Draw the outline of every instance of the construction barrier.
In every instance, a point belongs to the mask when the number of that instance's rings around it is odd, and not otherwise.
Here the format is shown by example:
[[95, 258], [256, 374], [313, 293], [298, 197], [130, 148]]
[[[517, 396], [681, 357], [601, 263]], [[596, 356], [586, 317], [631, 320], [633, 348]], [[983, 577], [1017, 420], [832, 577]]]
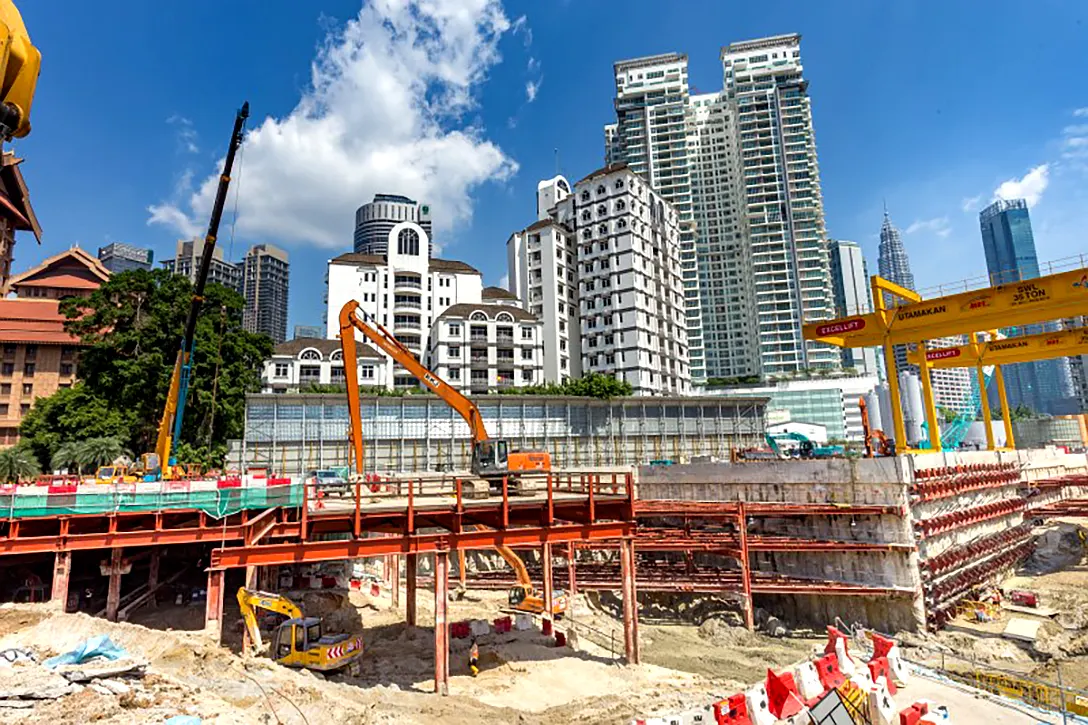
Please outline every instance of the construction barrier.
[[24, 485], [0, 487], [0, 518], [19, 518], [163, 511], [168, 510], [198, 510], [218, 519], [244, 510], [301, 506], [303, 499], [302, 485], [294, 484], [291, 479], [246, 477], [237, 476], [210, 480], [194, 480], [108, 484], [50, 483], [46, 485]]

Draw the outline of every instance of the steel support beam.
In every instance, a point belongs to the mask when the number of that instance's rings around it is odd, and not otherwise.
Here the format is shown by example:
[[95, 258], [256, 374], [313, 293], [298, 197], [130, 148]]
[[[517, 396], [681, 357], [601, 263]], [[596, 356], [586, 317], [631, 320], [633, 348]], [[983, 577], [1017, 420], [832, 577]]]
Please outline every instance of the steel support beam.
[[208, 570], [208, 577], [205, 622], [205, 633], [217, 644], [221, 641], [222, 631], [223, 594], [225, 572], [221, 570]]
[[417, 626], [417, 586], [418, 564], [418, 554], [411, 553], [405, 556], [406, 607], [406, 622], [408, 626], [413, 627]]
[[462, 548], [467, 550], [480, 549], [492, 549], [501, 545], [516, 547], [538, 546], [545, 542], [587, 541], [628, 537], [634, 532], [633, 522], [601, 522], [592, 524], [515, 528], [506, 530], [486, 529], [464, 532], [460, 534], [425, 534], [376, 537], [354, 540], [312, 540], [300, 543], [278, 543], [247, 547], [228, 547], [213, 551], [211, 562], [213, 568], [222, 569], [258, 565], [305, 563], [376, 556], [386, 554], [426, 553]]
[[63, 551], [55, 553], [54, 567], [52, 583], [50, 605], [62, 612], [67, 611], [68, 594], [71, 570], [71, 552]]
[[121, 548], [115, 548], [111, 550], [111, 555], [108, 573], [109, 578], [107, 595], [106, 612], [106, 617], [108, 621], [116, 623], [120, 601], [122, 557], [123, 551]]
[[640, 664], [640, 651], [638, 637], [638, 613], [637, 592], [635, 578], [635, 560], [634, 543], [632, 539], [628, 538], [623, 540], [620, 550], [621, 568], [621, 582], [623, 606], [625, 657], [628, 664], [635, 665]]
[[449, 695], [449, 637], [447, 608], [448, 604], [448, 573], [449, 565], [448, 552], [444, 551], [435, 552], [435, 619], [434, 623], [435, 645], [435, 692], [442, 695]]
[[573, 542], [568, 542], [567, 547], [568, 584], [568, 593], [572, 601], [574, 596], [577, 594], [576, 573], [575, 548]]
[[552, 571], [552, 545], [546, 541], [542, 547], [543, 596], [544, 604], [544, 608], [543, 617], [547, 622], [544, 629], [546, 635], [551, 629], [551, 625], [553, 617], [554, 605], [554, 591]]

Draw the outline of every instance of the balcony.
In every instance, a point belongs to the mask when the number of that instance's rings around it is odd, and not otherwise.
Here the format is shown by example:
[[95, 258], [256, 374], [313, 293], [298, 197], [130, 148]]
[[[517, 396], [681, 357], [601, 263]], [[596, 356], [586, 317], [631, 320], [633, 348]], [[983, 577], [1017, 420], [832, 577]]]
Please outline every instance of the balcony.
[[422, 309], [421, 298], [417, 296], [404, 295], [396, 294], [394, 301], [394, 309], [397, 310], [403, 309], [416, 310]]
[[394, 289], [422, 289], [422, 281], [419, 275], [414, 275], [396, 274], [394, 281]]
[[514, 337], [511, 333], [510, 335], [498, 334], [496, 338], [497, 345], [505, 347], [506, 346], [513, 346], [514, 342]]

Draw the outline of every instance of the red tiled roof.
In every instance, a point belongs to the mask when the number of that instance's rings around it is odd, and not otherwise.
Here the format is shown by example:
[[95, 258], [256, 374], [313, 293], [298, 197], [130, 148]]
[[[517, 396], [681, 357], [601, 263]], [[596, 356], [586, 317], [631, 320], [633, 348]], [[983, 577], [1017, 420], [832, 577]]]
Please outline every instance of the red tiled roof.
[[101, 283], [74, 274], [62, 273], [59, 274], [31, 279], [17, 283], [18, 287], [39, 287], [73, 289], [97, 289]]
[[59, 311], [59, 301], [52, 300], [0, 299], [0, 342], [52, 344], [78, 344], [79, 339], [64, 331], [65, 318]]

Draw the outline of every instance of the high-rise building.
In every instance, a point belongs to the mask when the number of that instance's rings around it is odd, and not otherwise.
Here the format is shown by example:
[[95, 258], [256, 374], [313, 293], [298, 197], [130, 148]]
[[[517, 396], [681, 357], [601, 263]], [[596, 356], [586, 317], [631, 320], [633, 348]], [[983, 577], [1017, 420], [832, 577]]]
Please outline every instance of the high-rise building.
[[[834, 294], [835, 316], [840, 317], [867, 314], [872, 312], [871, 291], [867, 266], [860, 246], [856, 242], [841, 240], [830, 240], [829, 245], [832, 281]], [[860, 374], [879, 376], [876, 348], [842, 348], [843, 367], [856, 369]]]
[[841, 351], [803, 340], [802, 323], [832, 317], [831, 282], [811, 109], [800, 59], [799, 35], [786, 35], [732, 44], [722, 49], [724, 91], [693, 96], [689, 92], [686, 55], [671, 53], [615, 63], [617, 123], [605, 126], [606, 161], [625, 162], [676, 208], [680, 220], [681, 268], [693, 380], [791, 373], [807, 368], [839, 368]]
[[[915, 290], [915, 281], [900, 230], [892, 222], [885, 206], [879, 238], [878, 266], [879, 276], [904, 288], [913, 291]], [[917, 368], [907, 363], [907, 346], [897, 344], [894, 348], [894, 358], [897, 371], [901, 372], [906, 371], [917, 373]], [[904, 302], [884, 292], [885, 305], [898, 306]]]
[[243, 327], [250, 332], [267, 334], [276, 344], [286, 341], [288, 306], [289, 274], [289, 260], [286, 252], [270, 244], [257, 244], [250, 248], [243, 262], [244, 275], [243, 286], [246, 303], [243, 319]]
[[428, 251], [433, 254], [432, 224], [430, 207], [405, 196], [389, 194], [376, 194], [372, 202], [362, 205], [356, 212], [353, 251], [360, 254], [378, 255], [386, 254], [388, 250], [388, 236], [393, 227], [402, 222], [413, 222], [421, 227], [430, 241]]
[[292, 339], [311, 338], [323, 339], [325, 335], [325, 330], [323, 327], [314, 325], [295, 325], [293, 329]]
[[[974, 369], [965, 367], [957, 368], [935, 368], [930, 370], [930, 375], [935, 405], [966, 415], [975, 415], [979, 413], [978, 404], [972, 400], [972, 393], [977, 384], [977, 376]], [[933, 339], [927, 343], [929, 348], [954, 347], [968, 343], [967, 337], [963, 335]]]
[[150, 272], [153, 262], [153, 254], [152, 250], [118, 242], [114, 242], [98, 249], [98, 258], [106, 269], [115, 274], [126, 271], [140, 269]]
[[[203, 238], [194, 240], [178, 240], [176, 247], [175, 257], [161, 262], [163, 268], [180, 275], [187, 277], [194, 283], [200, 268], [204, 246]], [[209, 269], [207, 282], [220, 284], [241, 294], [243, 293], [242, 266], [224, 260], [222, 248], [217, 245], [214, 249]]]
[[576, 183], [568, 195], [569, 185], [559, 177], [538, 185], [538, 209], [544, 209], [551, 199], [559, 199], [544, 218], [510, 237], [507, 243], [510, 287], [525, 309], [542, 320], [543, 378], [550, 382], [593, 372], [611, 375], [630, 384], [639, 395], [676, 395], [689, 393], [691, 381], [680, 270], [680, 223], [678, 212], [622, 162], [601, 168]]
[[[980, 228], [991, 285], [1008, 284], [1040, 277], [1039, 268], [1027, 202], [1022, 199], [998, 200], [979, 212]], [[1059, 358], [1005, 366], [1003, 372], [1010, 406], [1022, 405], [1037, 412], [1056, 414], [1068, 413], [1077, 407], [1069, 358]], [[1059, 322], [1003, 330], [1010, 336], [1056, 331], [1061, 328]]]

